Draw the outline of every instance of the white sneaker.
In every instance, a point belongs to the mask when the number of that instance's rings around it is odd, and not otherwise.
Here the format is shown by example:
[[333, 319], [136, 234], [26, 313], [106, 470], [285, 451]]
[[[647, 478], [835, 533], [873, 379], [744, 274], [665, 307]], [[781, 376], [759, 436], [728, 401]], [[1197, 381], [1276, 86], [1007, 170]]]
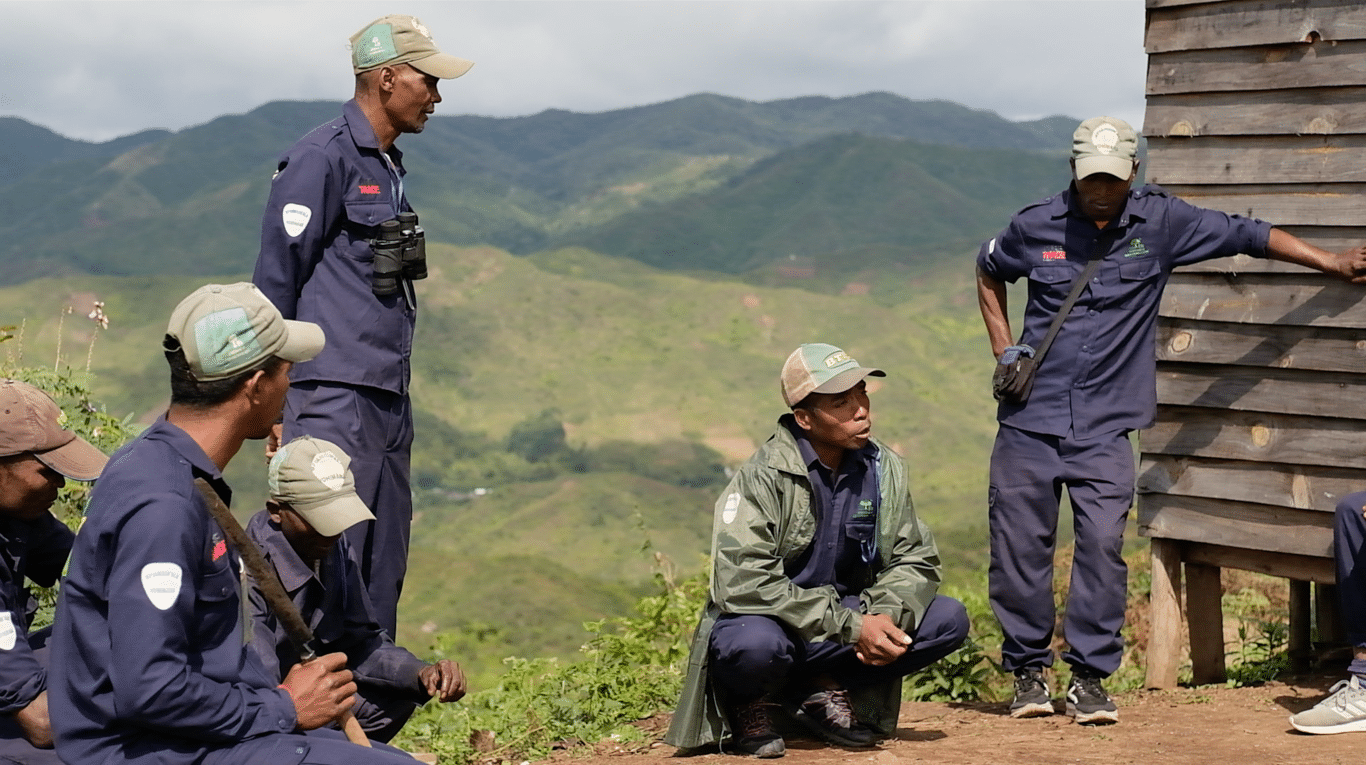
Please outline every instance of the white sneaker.
[[1340, 681], [1331, 688], [1330, 695], [1313, 707], [1290, 717], [1290, 724], [1298, 731], [1313, 734], [1331, 734], [1366, 731], [1366, 689], [1356, 675], [1346, 680]]

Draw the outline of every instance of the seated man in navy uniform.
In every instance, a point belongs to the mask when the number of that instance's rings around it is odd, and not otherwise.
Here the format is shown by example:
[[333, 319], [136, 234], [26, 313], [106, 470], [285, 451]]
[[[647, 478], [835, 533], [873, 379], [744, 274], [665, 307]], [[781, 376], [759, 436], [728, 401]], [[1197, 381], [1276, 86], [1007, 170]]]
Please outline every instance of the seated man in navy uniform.
[[[357, 563], [350, 557], [343, 531], [374, 516], [356, 494], [349, 456], [328, 441], [302, 435], [276, 451], [268, 467], [269, 502], [249, 521], [246, 531], [279, 575], [282, 583], [324, 652], [344, 652], [359, 689], [354, 712], [365, 733], [374, 740], [389, 742], [421, 703], [434, 696], [447, 703], [465, 695], [465, 680], [459, 665], [446, 658], [430, 665], [396, 644], [376, 620]], [[272, 677], [283, 678], [282, 670], [300, 662], [299, 652], [257, 586], [251, 592], [254, 627], [251, 645]]]
[[239, 555], [226, 542], [195, 482], [202, 478], [226, 505], [232, 496], [221, 472], [248, 439], [265, 439], [282, 410], [291, 363], [314, 357], [325, 342], [317, 324], [287, 321], [252, 284], [207, 285], [189, 296], [173, 311], [163, 346], [171, 371], [171, 404], [165, 416], [114, 455], [93, 491], [61, 590], [51, 642], [50, 711], [58, 755], [67, 763], [143, 763], [161, 765], [273, 765], [377, 763], [411, 764], [411, 757], [381, 743], [370, 749], [347, 742], [341, 732], [325, 728], [351, 708], [356, 688], [341, 653], [293, 667], [282, 682], [269, 676], [243, 639], [251, 621], [243, 617]]
[[902, 678], [948, 655], [965, 641], [970, 625], [962, 603], [937, 593], [941, 569], [935, 541], [913, 508], [905, 464], [895, 452], [874, 438], [865, 378], [886, 376], [882, 370], [862, 367], [841, 349], [825, 344], [805, 344], [789, 355], [780, 376], [783, 399], [791, 411], [780, 418], [773, 436], [738, 470], [715, 507], [710, 598], [693, 639], [683, 692], [665, 741], [685, 750], [712, 744], [729, 735], [737, 752], [763, 758], [783, 757], [786, 745], [775, 725], [775, 713], [787, 713], [830, 744], [863, 748], [896, 731]]
[[63, 426], [64, 414], [47, 394], [29, 384], [3, 379], [0, 383], [0, 639], [0, 762], [33, 765], [61, 765], [53, 747], [48, 711], [46, 628], [29, 633], [38, 605], [26, 586], [26, 579], [43, 586], [52, 586], [60, 575], [71, 549], [75, 534], [49, 511], [67, 478], [88, 482], [97, 478], [108, 459], [97, 449]]
[[1290, 717], [1291, 726], [1306, 734], [1333, 734], [1351, 732], [1366, 732], [1366, 491], [1344, 496], [1335, 507], [1334, 552], [1337, 574], [1337, 587], [1342, 623], [1347, 639], [1353, 648], [1353, 657], [1347, 668], [1348, 678], [1333, 685], [1329, 696], [1310, 709], [1298, 713]]

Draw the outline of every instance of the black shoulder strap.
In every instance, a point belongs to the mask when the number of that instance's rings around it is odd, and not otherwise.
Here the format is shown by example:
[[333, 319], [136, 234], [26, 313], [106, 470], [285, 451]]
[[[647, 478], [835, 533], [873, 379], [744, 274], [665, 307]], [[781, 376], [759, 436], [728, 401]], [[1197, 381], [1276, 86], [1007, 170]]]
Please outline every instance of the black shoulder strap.
[[1069, 294], [1055, 316], [1041, 345], [1037, 350], [1034, 359], [1035, 367], [1040, 366], [1063, 323], [1084, 288], [1095, 273], [1106, 251], [1102, 251], [1090, 260], [1085, 268], [1072, 284]]

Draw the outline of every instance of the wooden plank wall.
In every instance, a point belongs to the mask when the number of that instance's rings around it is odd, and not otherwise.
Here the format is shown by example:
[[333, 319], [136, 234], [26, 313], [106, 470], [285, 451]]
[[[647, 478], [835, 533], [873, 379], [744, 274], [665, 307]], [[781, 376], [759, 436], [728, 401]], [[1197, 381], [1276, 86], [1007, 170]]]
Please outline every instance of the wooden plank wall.
[[[1139, 524], [1144, 535], [1280, 554], [1331, 557], [1332, 512], [1339, 496], [1366, 488], [1366, 291], [1299, 267], [1239, 255], [1175, 273], [1164, 297], [1158, 337], [1158, 423], [1140, 435]], [[1143, 131], [1149, 146], [1147, 178], [1195, 204], [1265, 219], [1310, 242], [1335, 252], [1366, 241], [1366, 4], [1360, 0], [1147, 0], [1148, 101]]]

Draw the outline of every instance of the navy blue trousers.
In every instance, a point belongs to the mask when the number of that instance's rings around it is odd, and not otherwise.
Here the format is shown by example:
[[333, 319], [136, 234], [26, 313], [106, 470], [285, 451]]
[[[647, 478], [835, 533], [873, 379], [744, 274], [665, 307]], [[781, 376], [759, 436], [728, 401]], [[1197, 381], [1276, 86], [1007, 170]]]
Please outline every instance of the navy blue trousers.
[[[1347, 639], [1356, 648], [1366, 647], [1366, 560], [1362, 560], [1362, 554], [1366, 547], [1366, 491], [1345, 496], [1338, 503], [1335, 511], [1334, 550], [1337, 573], [1337, 586], [1342, 622]], [[1366, 675], [1366, 660], [1353, 659], [1348, 669], [1352, 674]]]
[[307, 381], [292, 385], [286, 400], [283, 436], [286, 442], [304, 434], [333, 442], [350, 456], [357, 494], [377, 518], [354, 526], [345, 532], [367, 587], [376, 620], [393, 637], [396, 633], [398, 603], [406, 573], [412, 515], [412, 497], [410, 485], [410, 456], [413, 437], [412, 414], [408, 397], [377, 389]]
[[[37, 749], [24, 738], [21, 728], [11, 715], [0, 715], [0, 765], [63, 765], [54, 749]], [[34, 657], [43, 668], [49, 667], [47, 643], [52, 628], [48, 627], [29, 634], [28, 642]]]
[[1123, 626], [1127, 592], [1127, 567], [1122, 556], [1123, 536], [1134, 493], [1135, 464], [1127, 431], [1085, 441], [1028, 432], [1000, 425], [990, 464], [989, 509], [990, 560], [988, 597], [1003, 630], [1002, 663], [1005, 670], [1051, 666], [1056, 613], [1053, 590], [1054, 562], [1061, 491], [1066, 486], [1074, 518], [1074, 557], [1063, 625], [1068, 648], [1061, 658], [1072, 667], [1106, 677], [1118, 669], [1124, 649], [1120, 631]]
[[[803, 694], [816, 677], [827, 676], [845, 690], [856, 690], [904, 676], [928, 666], [956, 650], [966, 639], [970, 625], [964, 606], [956, 600], [941, 595], [935, 597], [912, 636], [915, 642], [899, 659], [885, 666], [873, 666], [862, 663], [855, 657], [853, 646], [827, 641], [805, 643], [796, 638], [782, 622], [767, 616], [725, 614], [717, 618], [710, 635], [710, 676], [730, 705], [744, 704], [766, 694], [780, 694], [790, 690]], [[859, 608], [858, 596], [844, 598], [846, 608]]]
[[411, 765], [415, 762], [411, 754], [378, 742], [367, 748], [349, 742], [341, 731], [324, 728], [300, 734], [277, 734], [263, 736], [209, 751], [201, 762], [206, 765]]

